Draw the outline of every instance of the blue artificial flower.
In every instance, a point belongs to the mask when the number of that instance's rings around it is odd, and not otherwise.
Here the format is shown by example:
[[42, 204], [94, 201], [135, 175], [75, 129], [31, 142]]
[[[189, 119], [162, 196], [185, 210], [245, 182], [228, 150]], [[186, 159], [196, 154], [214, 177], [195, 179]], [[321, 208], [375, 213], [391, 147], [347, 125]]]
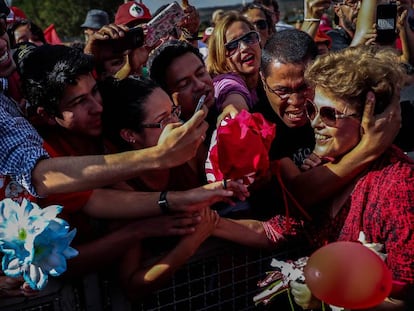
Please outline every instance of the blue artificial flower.
[[2, 268], [5, 274], [12, 277], [23, 275], [24, 279], [30, 285], [32, 289], [41, 289], [46, 286], [48, 275], [57, 276], [66, 271], [66, 260], [75, 256], [79, 253], [69, 245], [73, 239], [76, 233], [76, 229], [69, 232], [69, 226], [67, 222], [55, 216], [62, 210], [61, 206], [54, 205], [42, 209], [37, 205], [24, 199], [21, 206], [8, 198], [0, 202], [0, 249], [4, 254], [2, 261]]

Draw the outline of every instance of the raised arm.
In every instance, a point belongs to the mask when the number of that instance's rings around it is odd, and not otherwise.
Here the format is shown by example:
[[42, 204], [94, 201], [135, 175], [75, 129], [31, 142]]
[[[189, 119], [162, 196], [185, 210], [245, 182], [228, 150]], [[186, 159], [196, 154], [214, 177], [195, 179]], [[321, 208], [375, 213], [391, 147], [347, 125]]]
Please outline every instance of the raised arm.
[[331, 1], [329, 0], [305, 0], [304, 3], [305, 12], [304, 17], [304, 22], [302, 23], [301, 30], [306, 32], [313, 38], [314, 38], [318, 30], [321, 18], [323, 13], [330, 7]]
[[377, 0], [362, 0], [361, 3], [360, 10], [359, 10], [356, 24], [356, 28], [354, 36], [352, 41], [350, 45], [353, 46], [364, 44], [366, 40], [366, 34], [371, 32], [372, 26], [375, 22], [376, 9], [377, 5]]

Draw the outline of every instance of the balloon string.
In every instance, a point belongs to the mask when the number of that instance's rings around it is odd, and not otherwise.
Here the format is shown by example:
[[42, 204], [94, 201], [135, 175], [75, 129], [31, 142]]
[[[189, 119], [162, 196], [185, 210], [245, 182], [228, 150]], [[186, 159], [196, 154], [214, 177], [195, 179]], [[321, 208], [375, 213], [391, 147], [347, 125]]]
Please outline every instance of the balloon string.
[[276, 160], [271, 163], [271, 170], [272, 174], [276, 177], [281, 187], [283, 199], [285, 207], [286, 215], [286, 229], [289, 230], [290, 228], [289, 211], [289, 207], [288, 198], [292, 201], [294, 205], [304, 216], [308, 221], [312, 220], [311, 216], [304, 210], [300, 204], [294, 197], [287, 189], [285, 185], [281, 176], [280, 162]]

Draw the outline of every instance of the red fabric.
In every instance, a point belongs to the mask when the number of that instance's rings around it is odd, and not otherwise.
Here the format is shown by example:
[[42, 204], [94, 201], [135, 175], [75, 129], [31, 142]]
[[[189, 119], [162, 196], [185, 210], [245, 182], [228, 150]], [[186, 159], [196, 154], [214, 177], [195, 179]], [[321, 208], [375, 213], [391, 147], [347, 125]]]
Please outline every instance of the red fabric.
[[326, 44], [328, 47], [330, 49], [332, 45], [332, 38], [329, 36], [324, 32], [320, 29], [319, 28], [314, 38], [315, 43], [326, 43]]
[[[333, 219], [330, 214], [330, 210], [323, 205], [312, 207], [312, 222], [307, 222], [301, 217], [287, 217], [283, 215], [277, 215], [262, 224], [270, 241], [278, 242], [281, 234], [285, 238], [291, 236], [300, 235], [308, 240], [311, 246], [318, 248], [329, 242], [337, 241], [357, 241], [361, 230], [365, 233], [367, 243], [379, 243], [384, 245], [384, 251], [387, 255], [386, 263], [393, 275], [393, 284], [402, 288], [414, 285], [414, 184], [414, 163], [404, 155], [402, 151], [394, 147], [385, 153], [371, 165], [370, 170], [357, 181], [350, 196]], [[290, 223], [290, 230], [286, 227]]]
[[61, 45], [62, 43], [62, 42], [57, 33], [55, 28], [54, 24], [49, 25], [44, 31], [44, 34], [46, 42], [53, 45]]
[[383, 243], [387, 257], [386, 262], [393, 274], [393, 280], [414, 285], [414, 167], [414, 163], [405, 156], [402, 151], [394, 147], [376, 161], [369, 172], [358, 181], [351, 196], [351, 206], [340, 235], [339, 240], [350, 241], [357, 240], [360, 231], [365, 232], [367, 243]]
[[139, 3], [134, 1], [129, 1], [119, 6], [115, 16], [115, 24], [119, 25], [120, 24], [124, 24], [130, 26], [134, 26], [143, 23], [147, 22], [151, 20], [152, 16], [149, 10], [143, 3]]
[[220, 180], [229, 178], [235, 180], [242, 179], [249, 184], [247, 177], [259, 176], [268, 171], [269, 167], [269, 159], [268, 154], [271, 143], [275, 136], [276, 128], [275, 124], [266, 121], [262, 115], [258, 113], [250, 113], [244, 110], [233, 119], [227, 118], [221, 122], [217, 130], [216, 145], [212, 138], [212, 144], [210, 148], [208, 160], [212, 165], [206, 168], [207, 177], [209, 181]]
[[11, 24], [17, 21], [24, 20], [22, 19], [27, 19], [27, 17], [23, 10], [15, 6], [11, 6], [9, 15], [7, 17], [7, 23]]

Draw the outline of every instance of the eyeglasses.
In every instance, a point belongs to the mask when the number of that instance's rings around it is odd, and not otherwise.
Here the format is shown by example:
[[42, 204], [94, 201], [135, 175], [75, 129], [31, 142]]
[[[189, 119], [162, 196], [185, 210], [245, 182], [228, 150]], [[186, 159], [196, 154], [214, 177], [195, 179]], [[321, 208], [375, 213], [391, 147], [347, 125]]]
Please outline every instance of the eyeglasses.
[[253, 25], [259, 30], [264, 30], [268, 28], [268, 24], [266, 20], [258, 20], [254, 22], [253, 21]]
[[177, 106], [173, 106], [172, 111], [170, 115], [163, 119], [158, 123], [145, 123], [141, 125], [142, 127], [147, 128], [158, 128], [162, 129], [166, 127], [169, 124], [173, 122], [178, 119], [181, 114], [181, 106], [179, 105], [175, 105]]
[[305, 83], [301, 84], [300, 86], [296, 88], [284, 87], [278, 87], [277, 89], [273, 89], [268, 85], [266, 81], [265, 82], [266, 88], [272, 93], [276, 95], [282, 100], [286, 100], [291, 96], [296, 93], [297, 94], [302, 94], [309, 91], [310, 87]]
[[233, 55], [238, 49], [240, 45], [240, 42], [242, 42], [246, 45], [250, 46], [255, 44], [259, 42], [259, 36], [257, 32], [255, 31], [251, 31], [247, 33], [238, 38], [235, 39], [225, 44], [225, 47], [229, 56]]
[[6, 16], [3, 12], [1, 15], [0, 13], [0, 36], [3, 36], [7, 31], [7, 14]]
[[321, 107], [318, 112], [318, 110], [315, 104], [309, 99], [307, 99], [305, 103], [305, 110], [308, 118], [312, 121], [315, 119], [317, 114], [319, 113], [320, 118], [322, 122], [331, 127], [335, 127], [338, 119], [341, 119], [354, 117], [358, 117], [359, 115], [358, 113], [348, 114], [342, 113], [337, 110], [334, 108], [326, 106]]

